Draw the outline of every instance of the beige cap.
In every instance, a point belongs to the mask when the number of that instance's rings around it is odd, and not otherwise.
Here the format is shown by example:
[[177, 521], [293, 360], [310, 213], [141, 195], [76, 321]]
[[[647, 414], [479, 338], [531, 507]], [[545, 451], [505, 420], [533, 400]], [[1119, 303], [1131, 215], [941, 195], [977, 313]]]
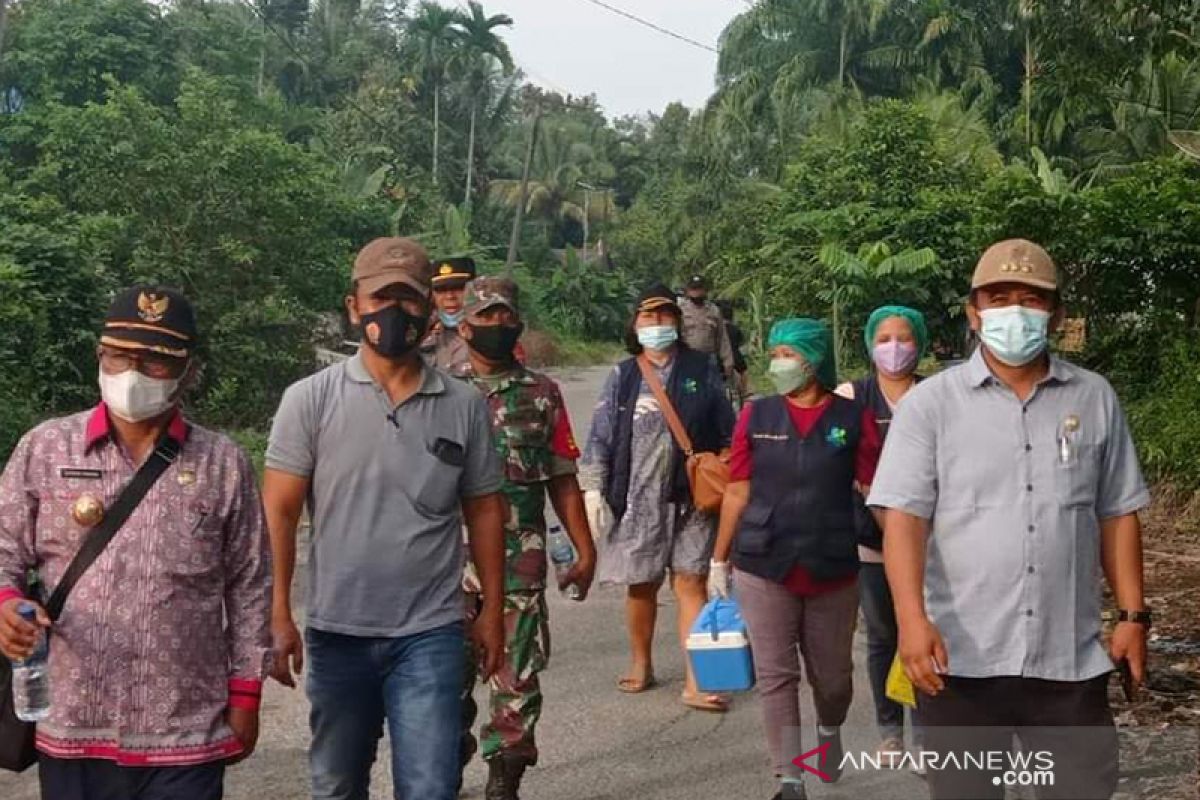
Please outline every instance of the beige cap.
[[1039, 245], [1024, 239], [1009, 239], [991, 246], [981, 257], [974, 272], [971, 285], [972, 290], [1000, 283], [1018, 283], [1041, 289], [1053, 291], [1058, 289], [1057, 269], [1049, 254]]
[[372, 294], [392, 284], [402, 283], [414, 289], [423, 297], [429, 297], [433, 272], [431, 264], [423, 247], [413, 239], [389, 237], [375, 239], [360, 251], [354, 262], [352, 277], [366, 293]]

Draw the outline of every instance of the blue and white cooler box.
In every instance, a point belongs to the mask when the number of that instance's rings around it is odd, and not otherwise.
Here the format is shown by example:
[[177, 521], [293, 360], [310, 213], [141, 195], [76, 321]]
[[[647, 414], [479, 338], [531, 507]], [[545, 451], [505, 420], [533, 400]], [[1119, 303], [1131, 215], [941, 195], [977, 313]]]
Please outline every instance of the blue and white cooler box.
[[700, 690], [707, 692], [733, 692], [750, 690], [756, 682], [746, 624], [735, 601], [717, 597], [706, 604], [693, 625], [687, 641], [688, 656]]

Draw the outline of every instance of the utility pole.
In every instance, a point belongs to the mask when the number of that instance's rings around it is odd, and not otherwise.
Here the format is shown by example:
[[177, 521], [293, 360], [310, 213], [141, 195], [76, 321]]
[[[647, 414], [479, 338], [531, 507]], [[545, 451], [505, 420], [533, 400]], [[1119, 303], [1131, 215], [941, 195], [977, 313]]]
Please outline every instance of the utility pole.
[[585, 191], [584, 202], [584, 209], [582, 225], [584, 238], [583, 245], [583, 253], [585, 260], [588, 252], [590, 237], [590, 210], [591, 204], [590, 200], [592, 191], [596, 191], [596, 187], [582, 181], [577, 181], [577, 185]]
[[517, 258], [518, 247], [526, 204], [530, 173], [541, 121], [541, 106], [539, 101], [536, 107], [533, 123], [525, 158], [519, 192], [519, 201], [515, 212], [514, 219], [505, 266], [505, 274], [510, 277]]
[[0, 58], [3, 54], [4, 38], [6, 27], [6, 20], [8, 0], [0, 0]]

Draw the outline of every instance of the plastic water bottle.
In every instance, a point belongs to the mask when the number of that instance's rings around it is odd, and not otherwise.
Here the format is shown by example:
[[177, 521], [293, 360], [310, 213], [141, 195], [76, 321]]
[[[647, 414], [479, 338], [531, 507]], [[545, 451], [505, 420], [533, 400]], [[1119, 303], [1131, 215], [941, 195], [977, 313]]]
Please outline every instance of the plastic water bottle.
[[[48, 644], [45, 631], [39, 627], [38, 640], [31, 654], [25, 659], [13, 662], [13, 689], [15, 712], [18, 719], [27, 722], [36, 722], [45, 718], [50, 710], [50, 691], [48, 669]], [[25, 621], [36, 624], [36, 609], [28, 603], [23, 603], [18, 608], [18, 612]]]
[[[556, 577], [561, 580], [570, 570], [576, 561], [574, 549], [570, 540], [559, 523], [549, 527], [547, 538], [548, 553], [555, 570]], [[562, 591], [573, 600], [580, 600], [580, 591], [577, 585], [571, 584]]]

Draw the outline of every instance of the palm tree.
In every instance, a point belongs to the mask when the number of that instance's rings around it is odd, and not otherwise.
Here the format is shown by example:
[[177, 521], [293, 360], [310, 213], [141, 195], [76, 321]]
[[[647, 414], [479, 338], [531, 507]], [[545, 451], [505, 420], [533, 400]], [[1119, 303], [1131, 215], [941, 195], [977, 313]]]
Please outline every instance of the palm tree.
[[460, 39], [456, 31], [456, 25], [464, 18], [460, 12], [423, 0], [416, 13], [410, 20], [407, 27], [408, 35], [417, 43], [419, 67], [432, 91], [434, 116], [433, 126], [432, 177], [434, 185], [438, 185], [439, 169], [440, 129], [441, 122], [440, 105], [442, 84], [446, 77], [447, 69], [452, 60]]
[[272, 33], [286, 37], [288, 43], [292, 41], [307, 19], [308, 15], [308, 5], [306, 0], [257, 0], [256, 6], [258, 15], [261, 20], [261, 39], [256, 89], [258, 97], [262, 98], [265, 88], [267, 49], [267, 42]]
[[718, 89], [710, 103], [711, 121], [720, 136], [743, 140], [746, 149], [763, 154], [787, 148], [788, 139], [802, 133], [813, 106], [829, 106], [829, 94], [856, 93], [864, 82], [872, 87], [890, 87], [896, 83], [897, 68], [909, 59], [908, 51], [885, 36], [878, 35], [884, 20], [896, 4], [893, 0], [762, 0], [733, 20], [722, 33], [718, 70]]
[[464, 208], [470, 208], [475, 152], [477, 118], [485, 93], [493, 83], [498, 65], [501, 75], [510, 75], [513, 70], [513, 61], [507, 45], [495, 32], [497, 28], [513, 26], [513, 18], [503, 14], [488, 16], [479, 2], [470, 0], [467, 13], [460, 16], [455, 26], [459, 48], [459, 57], [470, 108], [470, 121], [464, 197]]
[[[552, 226], [569, 221], [582, 225], [610, 219], [615, 212], [614, 192], [585, 183], [593, 171], [603, 174], [603, 166], [596, 163], [595, 150], [574, 136], [574, 131], [551, 127], [539, 140], [526, 193], [525, 213], [541, 221], [548, 240]], [[520, 181], [512, 178], [491, 181], [490, 190], [493, 198], [514, 209], [520, 202], [521, 192]]]

